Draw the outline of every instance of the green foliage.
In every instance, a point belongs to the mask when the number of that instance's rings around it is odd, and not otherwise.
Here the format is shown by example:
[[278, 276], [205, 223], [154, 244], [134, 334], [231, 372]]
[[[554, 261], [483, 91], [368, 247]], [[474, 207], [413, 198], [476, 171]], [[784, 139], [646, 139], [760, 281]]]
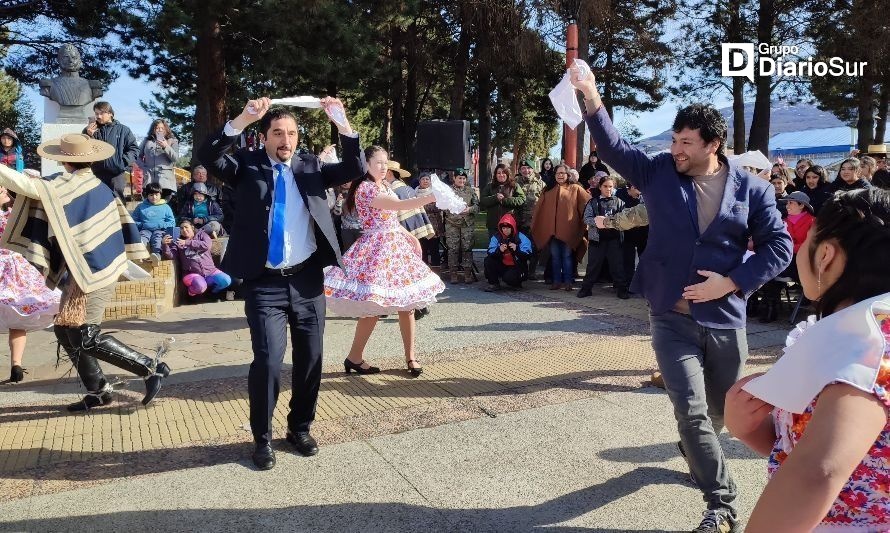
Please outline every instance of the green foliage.
[[81, 75], [89, 79], [102, 80], [106, 87], [116, 76], [111, 68], [126, 55], [127, 51], [112, 39], [107, 39], [123, 19], [129, 0], [44, 0], [39, 2], [14, 2], [0, 10], [0, 46], [4, 56], [3, 67], [10, 76], [22, 83], [33, 84], [42, 78], [53, 75], [57, 72], [56, 54], [58, 46], [64, 43], [74, 44], [80, 51], [84, 66]]
[[14, 131], [22, 144], [22, 152], [25, 158], [26, 168], [39, 168], [40, 160], [36, 153], [36, 148], [40, 141], [40, 132], [34, 119], [34, 110], [22, 94], [20, 84], [4, 72], [0, 71], [0, 130], [8, 127]]
[[609, 12], [605, 14], [601, 23], [592, 25], [589, 40], [592, 53], [589, 63], [600, 84], [604, 105], [611, 115], [614, 108], [619, 107], [633, 111], [650, 111], [656, 109], [663, 101], [666, 91], [666, 72], [664, 66], [672, 60], [672, 51], [664, 41], [664, 23], [674, 15], [675, 2], [668, 0], [650, 0], [646, 2], [631, 0], [611, 0]]

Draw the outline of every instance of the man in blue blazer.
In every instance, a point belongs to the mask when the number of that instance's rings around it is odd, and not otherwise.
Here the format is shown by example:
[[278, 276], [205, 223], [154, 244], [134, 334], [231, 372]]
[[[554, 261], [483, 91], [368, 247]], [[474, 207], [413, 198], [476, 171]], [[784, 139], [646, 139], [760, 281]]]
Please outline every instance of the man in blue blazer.
[[[213, 174], [235, 189], [237, 211], [222, 269], [233, 277], [244, 279], [245, 311], [250, 330], [254, 357], [248, 379], [251, 427], [256, 446], [252, 458], [258, 469], [265, 470], [275, 467], [275, 454], [271, 447], [272, 419], [280, 387], [280, 372], [286, 346], [287, 329], [290, 325], [293, 352], [292, 397], [289, 405], [287, 440], [304, 456], [318, 453], [317, 443], [309, 432], [315, 413], [320, 384], [326, 304], [323, 289], [323, 267], [340, 263], [340, 250], [326, 198], [326, 190], [359, 178], [366, 172], [357, 134], [353, 133], [339, 99], [322, 98], [322, 105], [338, 129], [343, 150], [343, 162], [322, 165], [315, 155], [295, 155], [298, 142], [297, 121], [293, 114], [281, 108], [271, 109], [268, 97], [249, 101], [242, 112], [220, 131], [208, 138], [198, 152], [198, 158]], [[244, 129], [257, 120], [264, 150], [228, 152]]]
[[[577, 69], [572, 69], [572, 83], [584, 96], [587, 113], [585, 119], [601, 158], [642, 191], [646, 199], [650, 224], [649, 239], [632, 283], [632, 290], [641, 293], [649, 303], [653, 349], [674, 409], [680, 436], [679, 449], [688, 462], [693, 479], [703, 493], [708, 506], [697, 532], [728, 532], [735, 527], [737, 489], [728, 470], [717, 436], [722, 431], [725, 393], [740, 377], [748, 352], [746, 337], [746, 298], [789, 265], [792, 255], [792, 243], [776, 207], [773, 186], [729, 162], [724, 154], [727, 131], [726, 121], [713, 106], [696, 104], [680, 110], [674, 122], [671, 152], [650, 157], [629, 145], [614, 128], [604, 108], [592, 74], [583, 79]], [[753, 240], [755, 254], [743, 262], [749, 239]]]

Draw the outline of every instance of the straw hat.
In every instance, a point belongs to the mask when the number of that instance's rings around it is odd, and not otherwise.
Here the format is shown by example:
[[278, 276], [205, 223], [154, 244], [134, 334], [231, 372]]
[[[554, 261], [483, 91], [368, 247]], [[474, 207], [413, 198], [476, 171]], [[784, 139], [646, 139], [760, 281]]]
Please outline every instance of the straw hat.
[[868, 145], [866, 155], [875, 156], [880, 156], [887, 157], [888, 153], [886, 144], [881, 144], [877, 145]]
[[114, 155], [116, 149], [106, 142], [94, 139], [86, 134], [66, 134], [60, 138], [47, 141], [38, 146], [37, 151], [41, 157], [60, 162], [86, 162], [90, 163], [104, 160]]
[[390, 160], [387, 163], [387, 169], [398, 175], [399, 177], [404, 178], [410, 177], [412, 175], [408, 171], [401, 169], [400, 163]]

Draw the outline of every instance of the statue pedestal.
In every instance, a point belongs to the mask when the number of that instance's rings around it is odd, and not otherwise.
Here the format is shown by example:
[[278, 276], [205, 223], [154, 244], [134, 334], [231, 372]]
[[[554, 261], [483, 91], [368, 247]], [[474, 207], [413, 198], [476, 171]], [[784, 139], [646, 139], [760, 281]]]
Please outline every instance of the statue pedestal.
[[[85, 122], [80, 124], [70, 123], [50, 123], [44, 122], [42, 128], [41, 143], [54, 139], [57, 139], [66, 134], [77, 133], [81, 133], [86, 126]], [[65, 170], [60, 163], [46, 158], [41, 158], [41, 176], [48, 176]]]

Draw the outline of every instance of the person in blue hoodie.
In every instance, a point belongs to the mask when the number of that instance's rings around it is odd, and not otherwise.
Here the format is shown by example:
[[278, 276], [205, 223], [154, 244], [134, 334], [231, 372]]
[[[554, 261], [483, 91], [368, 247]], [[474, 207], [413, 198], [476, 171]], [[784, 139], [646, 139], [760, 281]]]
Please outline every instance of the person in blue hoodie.
[[512, 290], [520, 289], [522, 283], [528, 276], [528, 260], [532, 253], [532, 246], [529, 237], [517, 231], [517, 223], [512, 214], [507, 213], [501, 217], [498, 223], [498, 232], [491, 237], [488, 248], [488, 254], [484, 261], [484, 272], [489, 285], [483, 290], [487, 292], [495, 292], [501, 289], [501, 280]]
[[144, 189], [145, 200], [136, 207], [132, 216], [139, 230], [143, 243], [149, 246], [153, 264], [159, 263], [162, 244], [165, 235], [175, 227], [175, 218], [171, 208], [161, 196], [162, 192], [161, 186], [157, 183], [148, 183]]

